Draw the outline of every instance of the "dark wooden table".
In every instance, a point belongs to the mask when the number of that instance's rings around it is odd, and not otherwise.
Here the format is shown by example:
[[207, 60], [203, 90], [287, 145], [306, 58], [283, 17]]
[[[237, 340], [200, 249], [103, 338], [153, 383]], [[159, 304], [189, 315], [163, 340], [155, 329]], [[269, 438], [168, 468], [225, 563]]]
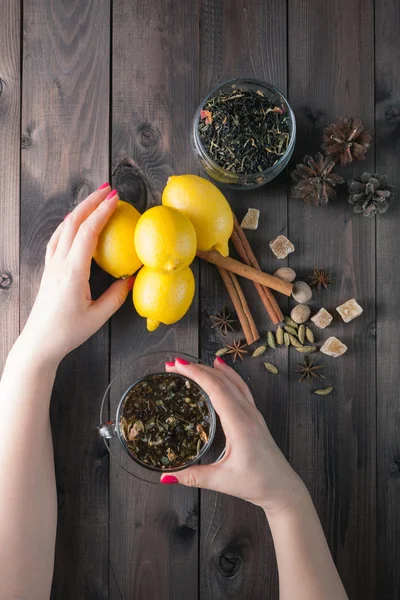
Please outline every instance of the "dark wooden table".
[[[157, 201], [170, 173], [200, 172], [191, 148], [189, 132], [197, 103], [216, 84], [231, 77], [250, 76], [269, 81], [287, 94], [297, 116], [298, 136], [292, 166], [306, 154], [318, 152], [323, 127], [340, 115], [362, 117], [375, 139], [366, 162], [344, 172], [349, 177], [367, 170], [384, 173], [400, 189], [400, 4], [393, 0], [193, 0], [0, 0], [0, 258], [1, 364], [26, 319], [39, 284], [46, 242], [59, 221], [94, 188], [117, 172], [121, 195], [129, 200], [130, 158], [138, 163], [150, 182], [152, 201]], [[287, 173], [259, 191], [227, 194], [240, 217], [250, 205], [261, 210], [260, 227], [249, 237], [264, 270], [273, 272], [278, 266], [267, 245], [278, 233], [286, 233], [297, 247], [288, 264], [304, 278], [316, 267], [331, 270], [337, 283], [323, 299], [328, 310], [355, 296], [364, 308], [363, 316], [347, 326], [337, 321], [335, 332], [350, 348], [341, 360], [325, 359], [336, 391], [328, 398], [311, 397], [307, 386], [299, 385], [293, 370], [297, 357], [281, 351], [273, 358], [280, 370], [279, 378], [263, 373], [259, 361], [248, 360], [237, 368], [248, 381], [278, 443], [309, 487], [350, 599], [400, 599], [400, 524], [399, 291], [399, 199], [383, 217], [369, 220], [353, 213], [343, 191], [329, 207], [312, 209], [290, 198]], [[101, 395], [111, 376], [128, 360], [150, 349], [178, 348], [209, 361], [222, 342], [210, 328], [209, 315], [230, 303], [213, 266], [195, 264], [198, 293], [187, 317], [175, 326], [149, 334], [129, 303], [92, 339], [68, 357], [59, 369], [52, 404], [52, 413], [59, 506], [59, 518], [53, 599], [216, 600], [220, 599], [255, 600], [279, 597], [273, 545], [261, 510], [235, 499], [200, 490], [150, 486], [130, 478], [112, 461], [95, 433]], [[243, 284], [260, 330], [265, 333], [270, 325], [252, 285]], [[93, 286], [97, 293], [109, 283], [107, 276], [94, 269]]]

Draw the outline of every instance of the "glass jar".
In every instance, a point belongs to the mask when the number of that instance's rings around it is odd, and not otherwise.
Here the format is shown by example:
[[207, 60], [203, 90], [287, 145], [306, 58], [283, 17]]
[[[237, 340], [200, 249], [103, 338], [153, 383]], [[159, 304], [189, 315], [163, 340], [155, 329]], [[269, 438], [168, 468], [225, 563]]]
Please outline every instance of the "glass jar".
[[[271, 181], [286, 167], [293, 153], [296, 139], [296, 121], [293, 111], [284, 95], [275, 87], [264, 82], [253, 79], [234, 79], [222, 83], [210, 92], [197, 109], [193, 123], [192, 132], [192, 147], [207, 175], [217, 183], [231, 188], [244, 190], [259, 187]], [[231, 92], [236, 89], [251, 90], [256, 92], [260, 91], [278, 107], [285, 107], [288, 117], [290, 137], [286, 152], [275, 164], [266, 170], [248, 174], [234, 173], [223, 168], [214, 162], [207, 152], [200, 138], [199, 131], [200, 114], [208, 100], [217, 95]]]
[[[126, 471], [137, 478], [150, 483], [159, 483], [161, 473], [170, 473], [181, 470], [199, 462], [203, 464], [209, 464], [222, 458], [225, 451], [225, 438], [220, 421], [207, 394], [201, 390], [208, 408], [210, 428], [208, 441], [202, 448], [198, 455], [188, 462], [178, 468], [159, 468], [146, 464], [133, 455], [129, 450], [121, 430], [120, 423], [125, 399], [128, 393], [138, 384], [149, 375], [165, 374], [165, 363], [174, 361], [177, 355], [195, 364], [203, 363], [196, 357], [177, 351], [159, 351], [145, 354], [128, 363], [115, 375], [106, 389], [102, 400], [100, 412], [100, 425], [96, 430], [102, 438], [112, 458]], [[199, 389], [198, 384], [193, 383]]]

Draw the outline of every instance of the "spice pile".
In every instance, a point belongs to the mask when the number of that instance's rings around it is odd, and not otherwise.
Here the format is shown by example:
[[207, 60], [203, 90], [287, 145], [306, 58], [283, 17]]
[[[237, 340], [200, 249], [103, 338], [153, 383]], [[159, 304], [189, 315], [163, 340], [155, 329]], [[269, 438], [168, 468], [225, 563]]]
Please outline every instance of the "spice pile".
[[[312, 316], [312, 312], [307, 303], [311, 301], [313, 294], [311, 287], [305, 281], [296, 281], [293, 286], [292, 298], [298, 303], [292, 310], [289, 316], [285, 316], [275, 331], [268, 331], [265, 343], [260, 345], [250, 353], [251, 358], [263, 357], [269, 348], [275, 350], [279, 347], [291, 347], [299, 353], [305, 355], [305, 362], [297, 364], [301, 367], [296, 372], [301, 374], [299, 382], [325, 379], [325, 376], [317, 372], [325, 367], [311, 361], [309, 355], [319, 352], [327, 356], [336, 358], [344, 354], [347, 350], [347, 346], [334, 336], [328, 337], [320, 347], [316, 345], [314, 332], [307, 323], [311, 321], [318, 329], [322, 330], [330, 326], [334, 318], [323, 306]], [[249, 353], [248, 344], [236, 339], [230, 344], [226, 344], [216, 352], [216, 356], [233, 355], [233, 363], [238, 359], [244, 360], [245, 355]], [[361, 315], [363, 310], [354, 298], [335, 308], [346, 324]], [[317, 291], [326, 290], [334, 283], [330, 273], [322, 269], [315, 269], [309, 278], [311, 286], [315, 286]], [[234, 329], [231, 324], [235, 322], [225, 309], [215, 317], [211, 317], [214, 322], [213, 327], [218, 326], [221, 332], [225, 336]], [[294, 252], [294, 246], [283, 236], [278, 236], [284, 239], [280, 245], [270, 244], [271, 249], [278, 258], [283, 258], [286, 254], [287, 248]], [[274, 275], [292, 283], [296, 278], [296, 272], [287, 266], [277, 270]], [[313, 390], [316, 395], [328, 395], [334, 390], [333, 386]], [[278, 368], [270, 362], [264, 362], [265, 370], [277, 376]]]
[[120, 423], [120, 430], [129, 452], [141, 462], [152, 467], [161, 469], [182, 467], [197, 456], [208, 442], [210, 433], [210, 415], [206, 399], [201, 389], [192, 381], [178, 374], [166, 374], [150, 375], [143, 379], [128, 392], [124, 401]]

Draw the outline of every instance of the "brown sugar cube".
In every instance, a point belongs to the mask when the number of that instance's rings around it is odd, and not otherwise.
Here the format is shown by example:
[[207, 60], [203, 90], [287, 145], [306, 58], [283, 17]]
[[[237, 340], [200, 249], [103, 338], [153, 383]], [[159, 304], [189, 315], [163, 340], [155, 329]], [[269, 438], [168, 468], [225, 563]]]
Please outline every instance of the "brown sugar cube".
[[253, 230], [257, 230], [258, 226], [260, 211], [257, 209], [249, 208], [241, 223], [241, 225], [242, 229]]
[[279, 235], [275, 240], [271, 241], [269, 245], [271, 249], [275, 256], [279, 259], [283, 259], [287, 257], [290, 253], [294, 252], [295, 248], [288, 238], [283, 235]]
[[363, 310], [359, 304], [357, 303], [355, 299], [351, 299], [343, 304], [336, 308], [337, 311], [341, 316], [344, 322], [347, 323], [351, 321], [356, 318], [362, 314]]
[[333, 319], [332, 315], [326, 310], [326, 309], [322, 308], [311, 318], [311, 320], [315, 325], [321, 329], [323, 329], [330, 325]]
[[338, 357], [344, 354], [347, 350], [347, 346], [340, 341], [340, 340], [335, 337], [329, 337], [324, 343], [320, 350], [323, 354], [334, 357]]

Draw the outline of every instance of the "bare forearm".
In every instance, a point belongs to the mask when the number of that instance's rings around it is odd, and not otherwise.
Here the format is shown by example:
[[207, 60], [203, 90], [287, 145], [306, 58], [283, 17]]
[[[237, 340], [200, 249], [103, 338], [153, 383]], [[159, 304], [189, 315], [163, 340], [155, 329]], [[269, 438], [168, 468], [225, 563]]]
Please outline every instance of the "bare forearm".
[[2, 474], [0, 486], [0, 571], [2, 575], [0, 582], [0, 598], [15, 595], [41, 600], [49, 596], [53, 568], [56, 527], [56, 498], [53, 453], [49, 416], [49, 404], [57, 366], [44, 362], [37, 354], [30, 357], [20, 338], [8, 358], [0, 386], [0, 409], [4, 428], [0, 437], [0, 470]]
[[344, 600], [348, 598], [334, 564], [318, 517], [310, 498], [307, 493], [303, 500], [298, 504], [272, 516], [267, 514], [273, 537], [278, 564], [281, 600], [334, 600]]

